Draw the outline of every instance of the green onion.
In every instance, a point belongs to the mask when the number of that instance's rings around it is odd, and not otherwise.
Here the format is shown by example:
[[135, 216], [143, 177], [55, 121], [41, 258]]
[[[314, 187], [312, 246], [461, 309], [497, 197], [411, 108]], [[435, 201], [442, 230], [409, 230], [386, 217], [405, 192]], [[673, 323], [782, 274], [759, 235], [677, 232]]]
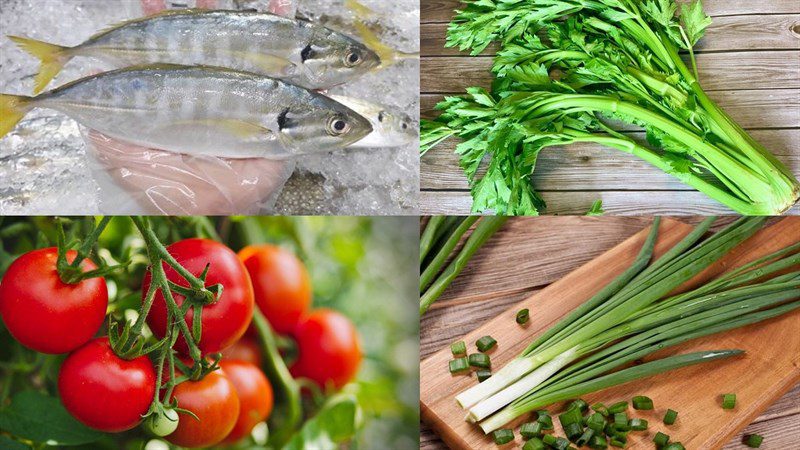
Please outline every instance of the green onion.
[[604, 428], [606, 424], [606, 420], [604, 416], [597, 412], [589, 416], [586, 424], [588, 428], [592, 430], [597, 434], [602, 433]]
[[500, 429], [493, 432], [493, 439], [496, 444], [500, 445], [508, 443], [514, 441], [514, 435], [513, 430], [509, 429]]
[[582, 447], [587, 445], [594, 435], [596, 433], [591, 429], [586, 429], [575, 442], [575, 443], [578, 447]]
[[676, 442], [674, 443], [670, 443], [662, 450], [685, 450], [685, 448], [680, 442]]
[[480, 369], [476, 371], [476, 375], [479, 382], [482, 382], [489, 378], [492, 374], [490, 370], [482, 369]]
[[628, 415], [624, 412], [614, 414], [613, 419], [613, 425], [616, 430], [621, 431], [629, 431], [631, 428], [629, 424]]
[[748, 435], [746, 438], [745, 443], [748, 447], [753, 448], [759, 448], [761, 445], [763, 441], [763, 437], [757, 434], [752, 434], [754, 435]]
[[570, 441], [564, 438], [560, 437], [557, 437], [555, 443], [553, 446], [556, 450], [566, 450], [571, 447], [570, 446]]
[[632, 400], [633, 408], [637, 410], [650, 410], [654, 409], [654, 405], [652, 400], [648, 397], [644, 396], [635, 396]]
[[528, 322], [529, 318], [529, 310], [530, 309], [526, 308], [517, 312], [516, 317], [516, 322], [521, 325], [525, 324]]
[[597, 403], [591, 406], [592, 411], [593, 410], [605, 417], [609, 415], [609, 412], [607, 407], [602, 403]]
[[722, 404], [722, 408], [730, 410], [735, 408], [736, 400], [736, 395], [734, 394], [725, 394], [723, 397]]
[[543, 425], [543, 430], [553, 430], [554, 428], [552, 418], [546, 410], [541, 410], [537, 412], [538, 414], [537, 421]]
[[626, 411], [628, 407], [628, 402], [624, 401], [620, 401], [622, 402], [615, 403], [610, 406], [607, 410], [610, 415], [611, 415]]
[[524, 450], [545, 450], [545, 445], [543, 441], [537, 437], [533, 437], [525, 443], [525, 445], [521, 448]]
[[425, 268], [421, 270], [420, 281], [420, 293], [424, 293], [434, 280], [436, 275], [440, 272], [442, 267], [457, 246], [463, 236], [478, 219], [477, 215], [464, 218], [460, 217], [447, 217], [455, 222], [451, 225], [453, 232], [448, 236], [444, 236], [445, 241], [439, 250]]
[[485, 352], [489, 350], [495, 346], [497, 342], [495, 339], [490, 336], [484, 336], [476, 341], [476, 346], [480, 352]]
[[610, 445], [616, 447], [620, 448], [624, 448], [627, 444], [627, 440], [622, 438], [616, 437], [612, 437], [609, 442], [610, 442]]
[[555, 447], [555, 446], [557, 442], [557, 438], [555, 436], [548, 434], [546, 434], [542, 436], [543, 443], [550, 447]]
[[449, 369], [450, 373], [457, 373], [469, 370], [469, 363], [467, 357], [459, 358], [449, 361]]
[[665, 434], [661, 432], [657, 432], [653, 439], [653, 441], [656, 445], [658, 447], [663, 447], [667, 445], [670, 439], [669, 435]]
[[581, 413], [585, 413], [589, 410], [589, 406], [585, 401], [581, 399], [577, 399], [572, 402], [568, 407], [568, 409], [578, 409]]
[[520, 429], [520, 433], [524, 439], [530, 439], [536, 437], [541, 437], [543, 429], [543, 424], [536, 422], [529, 422], [521, 425]]
[[675, 422], [677, 418], [678, 413], [672, 409], [668, 409], [664, 417], [663, 422], [667, 425], [673, 425]]
[[630, 429], [634, 430], [635, 431], [643, 431], [647, 429], [648, 427], [648, 421], [644, 419], [638, 418], [632, 418], [629, 423]]
[[568, 439], [573, 442], [579, 438], [583, 433], [583, 428], [580, 423], [570, 423], [564, 427], [564, 431]]
[[581, 410], [577, 408], [570, 408], [563, 413], [558, 416], [559, 420], [563, 428], [571, 424], [580, 424], [582, 420]]
[[475, 353], [469, 355], [468, 360], [470, 366], [484, 368], [489, 368], [491, 365], [489, 356], [485, 354], [481, 353]]
[[608, 445], [607, 437], [601, 435], [598, 433], [593, 436], [589, 441], [588, 446], [593, 449], [607, 449]]
[[466, 345], [464, 341], [458, 341], [453, 343], [452, 343], [450, 347], [453, 355], [456, 356], [462, 355], [466, 354], [467, 350], [466, 349]]

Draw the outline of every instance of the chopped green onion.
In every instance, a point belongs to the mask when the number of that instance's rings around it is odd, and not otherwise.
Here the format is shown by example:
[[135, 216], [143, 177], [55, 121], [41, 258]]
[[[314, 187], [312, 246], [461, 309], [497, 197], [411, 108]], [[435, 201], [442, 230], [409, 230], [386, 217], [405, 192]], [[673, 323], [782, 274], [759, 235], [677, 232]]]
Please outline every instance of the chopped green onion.
[[724, 409], [734, 409], [736, 402], [736, 395], [734, 394], [726, 394], [723, 396], [722, 407]]
[[582, 420], [582, 416], [579, 409], [567, 409], [566, 411], [558, 416], [559, 420], [561, 424], [564, 428], [568, 425], [576, 423], [576, 424], [580, 424]]
[[663, 422], [668, 425], [673, 425], [675, 422], [677, 418], [678, 413], [672, 409], [668, 409], [664, 417]]
[[484, 336], [476, 341], [476, 346], [480, 352], [486, 352], [492, 348], [496, 345], [497, 341], [490, 336]]
[[588, 444], [590, 440], [591, 440], [595, 433], [592, 429], [586, 429], [583, 433], [575, 442], [575, 443], [578, 447], [582, 447]]
[[637, 410], [650, 410], [654, 409], [653, 401], [649, 397], [643, 396], [635, 396], [632, 400], [633, 408]]
[[591, 409], [605, 417], [607, 417], [609, 414], [608, 408], [602, 403], [597, 403], [593, 405], [592, 404]]
[[614, 414], [626, 411], [628, 407], [628, 402], [624, 401], [623, 401], [611, 405], [608, 409], [608, 413], [610, 414]]
[[495, 444], [501, 445], [514, 441], [514, 435], [513, 430], [509, 429], [500, 429], [493, 432], [493, 437]]
[[613, 419], [613, 425], [616, 430], [621, 431], [629, 431], [630, 429], [628, 418], [627, 414], [624, 412], [614, 414]]
[[589, 410], [589, 406], [585, 401], [581, 399], [578, 399], [574, 401], [568, 406], [568, 409], [572, 409], [574, 408], [578, 409], [581, 413], [585, 413]]
[[579, 423], [570, 423], [564, 427], [564, 431], [568, 439], [573, 442], [579, 438], [583, 433], [583, 426]]
[[599, 449], [603, 450], [607, 449], [608, 445], [608, 441], [607, 441], [606, 437], [599, 434], [595, 434], [589, 442], [588, 446], [593, 449]]
[[620, 448], [624, 448], [627, 443], [626, 441], [619, 439], [615, 437], [612, 437], [609, 442], [611, 446]]
[[467, 353], [466, 345], [464, 341], [459, 341], [451, 344], [450, 348], [453, 355], [456, 356], [463, 355]]
[[545, 450], [545, 445], [543, 441], [537, 437], [534, 437], [527, 441], [521, 450]]
[[666, 446], [663, 450], [685, 450], [685, 447], [679, 442], [674, 442], [676, 443], [671, 443]]
[[469, 370], [469, 363], [466, 357], [459, 358], [449, 361], [449, 369], [450, 373], [457, 373]]
[[658, 447], [663, 447], [667, 445], [670, 439], [669, 435], [665, 434], [661, 432], [657, 432], [653, 439], [653, 441], [656, 445]]
[[529, 309], [525, 308], [517, 312], [516, 317], [516, 322], [521, 325], [523, 325], [527, 323], [529, 319]]
[[557, 437], [555, 443], [553, 446], [556, 450], [567, 450], [570, 446], [570, 441], [564, 438], [560, 437]]
[[485, 354], [481, 353], [475, 353], [469, 355], [468, 360], [470, 366], [484, 368], [489, 368], [491, 365], [489, 356]]
[[543, 443], [551, 447], [555, 447], [557, 440], [555, 436], [548, 434], [542, 436]]
[[753, 448], [759, 448], [761, 445], [763, 441], [763, 437], [757, 434], [747, 436], [745, 443], [748, 447]]
[[520, 435], [525, 439], [530, 439], [536, 437], [540, 437], [542, 433], [542, 424], [538, 422], [529, 422], [521, 425], [520, 430]]
[[490, 370], [484, 369], [480, 369], [476, 371], [476, 375], [479, 382], [482, 382], [489, 378], [492, 374]]
[[634, 418], [630, 420], [629, 425], [632, 430], [637, 431], [643, 431], [647, 429], [648, 427], [648, 421], [644, 419], [638, 418]]
[[553, 430], [554, 428], [552, 418], [546, 410], [538, 411], [538, 415], [537, 422], [542, 423], [544, 430]]
[[587, 421], [587, 427], [592, 430], [597, 434], [602, 433], [605, 427], [606, 423], [606, 419], [601, 414], [597, 412], [591, 415], [590, 415]]

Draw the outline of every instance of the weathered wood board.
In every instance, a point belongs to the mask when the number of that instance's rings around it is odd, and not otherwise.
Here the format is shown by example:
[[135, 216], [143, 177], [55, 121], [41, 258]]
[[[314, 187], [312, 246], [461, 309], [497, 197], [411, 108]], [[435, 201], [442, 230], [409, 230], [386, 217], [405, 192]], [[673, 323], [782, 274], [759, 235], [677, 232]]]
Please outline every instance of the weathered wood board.
[[[711, 367], [696, 366], [600, 392], [585, 398], [613, 402], [639, 394], [650, 395], [656, 401], [656, 411], [637, 414], [648, 419], [653, 426], [635, 441], [648, 443], [630, 448], [647, 448], [654, 432], [664, 427], [660, 420], [667, 407], [680, 411], [680, 423], [665, 430], [689, 448], [708, 450], [720, 448], [800, 379], [800, 311], [782, 318], [690, 342], [657, 355], [683, 353], [703, 349], [741, 348], [749, 351], [744, 358], [724, 361]], [[470, 347], [479, 336], [490, 334], [500, 342], [492, 354], [493, 366], [499, 367], [517, 354], [536, 334], [598, 290], [609, 280], [625, 269], [638, 251], [648, 230], [644, 230], [544, 289], [514, 291], [514, 277], [479, 280], [473, 272], [468, 282], [477, 289], [464, 285], [453, 288], [467, 298], [460, 299], [452, 294], [431, 311], [434, 315], [446, 309], [461, 309], [452, 317], [468, 316], [463, 324], [448, 322], [448, 329], [468, 329], [477, 309], [486, 311], [485, 317], [495, 317], [463, 337]], [[494, 444], [475, 428], [463, 422], [464, 413], [453, 401], [453, 395], [476, 382], [473, 376], [451, 376], [447, 370], [447, 362], [451, 357], [447, 343], [461, 338], [450, 333], [445, 343], [426, 331], [428, 323], [443, 320], [439, 317], [422, 322], [422, 354], [431, 354], [431, 342], [440, 350], [421, 363], [421, 409], [423, 418], [451, 448], [475, 449], [493, 448]], [[694, 280], [695, 284], [719, 272], [742, 264], [790, 243], [800, 241], [800, 218], [788, 218], [774, 224], [746, 242]], [[790, 435], [768, 442], [762, 448], [772, 449], [787, 448], [779, 442], [793, 442], [800, 434], [796, 394], [783, 401], [782, 413], [775, 414], [772, 420], [756, 424], [757, 431], [769, 427], [770, 422]], [[495, 246], [476, 272], [498, 272], [510, 261], [497, 261], [501, 254], [513, 260], [524, 260], [525, 244], [510, 247], [514, 235], [506, 235], [503, 248]], [[689, 225], [668, 219], [662, 222], [657, 254], [662, 252], [691, 229]], [[739, 401], [736, 411], [725, 411], [719, 408], [717, 394], [736, 391]], [[566, 264], [545, 238], [535, 244], [545, 247], [538, 252], [550, 262]], [[514, 316], [523, 306], [532, 309], [532, 322], [526, 329], [515, 325]], [[579, 220], [584, 226], [599, 227], [598, 222], [581, 218], [550, 219], [555, 234], [558, 229], [575, 230], [570, 225], [559, 227], [556, 222]], [[420, 446], [427, 449], [442, 448], [424, 432]], [[611, 229], [627, 229], [628, 224], [608, 221]], [[532, 291], [535, 295], [519, 303], [515, 302]], [[548, 228], [540, 222], [536, 226], [540, 232]], [[496, 307], [490, 299], [496, 299], [502, 306]], [[576, 256], [565, 250], [568, 257]]]

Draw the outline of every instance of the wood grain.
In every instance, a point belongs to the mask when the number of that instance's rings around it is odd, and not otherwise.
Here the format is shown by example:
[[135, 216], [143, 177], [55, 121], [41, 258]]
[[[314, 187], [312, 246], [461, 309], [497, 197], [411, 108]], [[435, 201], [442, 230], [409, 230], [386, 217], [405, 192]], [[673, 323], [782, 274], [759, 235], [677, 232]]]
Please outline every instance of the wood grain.
[[[793, 0], [760, 0], [756, 1], [706, 0], [703, 3], [704, 10], [713, 17], [733, 15], [769, 15], [793, 13], [798, 13], [797, 1]], [[459, 0], [421, 0], [421, 17], [423, 23], [440, 22], [449, 22], [453, 15], [453, 11], [460, 8], [462, 4]]]
[[[542, 284], [551, 281], [553, 275], [545, 274], [538, 276], [536, 270], [523, 270], [518, 274], [512, 269], [500, 280], [483, 275], [486, 271], [497, 272], [496, 265], [509, 261], [519, 261], [520, 257], [508, 258], [506, 249], [515, 248], [518, 254], [527, 249], [529, 259], [539, 259], [565, 261], [575, 260], [575, 267], [584, 260], [576, 257], [585, 246], [589, 255], [596, 256], [598, 252], [625, 238], [645, 224], [646, 220], [638, 218], [624, 219], [608, 217], [601, 218], [548, 217], [532, 219], [514, 219], [473, 259], [482, 265], [474, 268], [469, 278], [479, 278], [470, 286], [454, 286], [455, 293], [446, 292], [442, 304], [437, 304], [423, 319], [421, 329], [421, 357], [426, 358], [438, 348], [447, 353], [447, 345], [465, 331], [473, 330], [485, 320], [500, 316], [494, 323], [513, 323], [513, 315], [522, 306], [513, 306], [503, 313], [503, 308], [514, 304], [512, 297], [518, 298], [529, 292], [536, 292], [547, 299], [559, 298], [563, 302], [565, 297], [551, 295], [553, 286], [542, 289]], [[767, 438], [764, 449], [786, 449], [800, 437], [800, 388], [795, 390], [755, 420], [758, 411], [737, 411], [737, 417], [751, 415], [755, 418], [747, 431], [762, 434]], [[781, 223], [770, 231], [784, 238], [800, 240], [800, 218]], [[721, 431], [717, 436], [719, 445], [707, 445], [697, 441], [697, 437], [688, 438], [680, 437], [689, 448], [706, 449], [719, 448], [728, 440]], [[427, 427], [423, 427], [420, 446], [426, 450], [443, 448], [442, 444], [430, 432]], [[756, 382], [754, 377], [736, 377], [740, 386], [735, 387], [735, 391], [748, 398], [744, 404], [756, 404], [759, 400], [749, 397], [747, 383]], [[768, 253], [769, 246], [781, 245], [767, 236], [750, 240], [746, 244]], [[606, 392], [599, 395], [605, 400], [614, 395], [621, 398], [642, 392], [644, 388], [640, 386], [617, 392]], [[702, 421], [706, 414], [719, 416], [720, 408], [702, 404], [694, 420]], [[753, 366], [746, 364], [759, 364], [765, 367], [772, 363], [760, 355], [740, 367], [741, 362], [731, 362], [738, 370]], [[693, 377], [704, 378], [705, 371], [690, 368], [675, 379], [684, 380]], [[487, 284], [497, 287], [492, 293], [490, 288], [463, 299], [458, 293], [471, 292], [474, 288]], [[439, 367], [423, 365], [421, 371], [423, 375], [423, 397], [426, 391], [425, 378], [428, 371], [434, 373], [447, 365]], [[744, 343], [751, 334], [736, 337], [726, 336], [722, 342], [739, 345]], [[692, 405], [680, 405], [681, 417], [691, 424]], [[613, 271], [621, 261], [612, 258], [599, 272]], [[587, 275], [578, 277], [576, 281], [560, 281], [556, 284], [578, 285], [586, 277], [596, 276], [594, 271]], [[505, 277], [518, 282], [515, 292], [510, 295], [505, 287], [509, 281]], [[485, 325], [469, 334], [468, 343], [484, 333]], [[742, 448], [740, 436], [727, 444], [726, 449]], [[714, 338], [696, 343], [697, 348], [709, 348]], [[795, 355], [794, 365], [790, 368], [800, 377], [800, 363]], [[792, 326], [800, 328], [800, 314], [794, 314]], [[800, 349], [800, 338], [796, 334], [790, 344]], [[669, 402], [676, 402], [681, 394], [670, 394]], [[530, 235], [535, 232], [543, 233], [541, 238], [533, 240]], [[763, 348], [763, 343], [749, 341], [749, 345]], [[493, 361], [502, 361], [502, 354], [493, 354]], [[657, 384], [671, 385], [671, 376]], [[490, 332], [494, 336], [502, 336], [505, 330]], [[597, 223], [607, 223], [605, 233]], [[583, 232], [586, 225], [592, 225], [591, 232]], [[510, 348], [504, 349], [513, 355], [518, 349]], [[534, 310], [541, 315], [544, 304]], [[660, 399], [657, 404], [667, 404], [667, 399]], [[660, 418], [652, 418], [651, 424], [660, 422]], [[516, 241], [513, 236], [525, 229]], [[715, 374], [715, 383], [724, 377]], [[504, 302], [502, 306], [494, 305], [495, 301]], [[708, 430], [695, 435], [709, 435]], [[764, 327], [751, 327], [761, 332]], [[447, 335], [446, 340], [439, 337], [442, 333]], [[752, 252], [746, 252], [752, 257], [757, 256]], [[739, 425], [744, 426], [749, 422], [745, 421]], [[508, 341], [502, 337], [501, 344]], [[731, 417], [721, 416], [725, 421]], [[595, 241], [604, 241], [605, 246]], [[700, 219], [692, 218], [691, 223]], [[717, 429], [716, 425], [708, 428]]]
[[[706, 37], [699, 43], [698, 60], [701, 82], [712, 98], [800, 177], [800, 2], [780, 0], [749, 2], [734, 2], [723, 0], [705, 0], [702, 5], [714, 19]], [[606, 208], [610, 213], [631, 215], [665, 213], [695, 214], [726, 213], [727, 209], [634, 157], [595, 145], [575, 145], [542, 152], [533, 179], [536, 189], [544, 191], [545, 198], [550, 198], [548, 214], [582, 214], [595, 198], [607, 198]], [[454, 0], [422, 0], [421, 115], [427, 118], [436, 117], [432, 106], [444, 95], [462, 94], [466, 87], [476, 85], [488, 87], [492, 78], [490, 71], [492, 47], [483, 56], [473, 58], [454, 49], [444, 49], [444, 35], [447, 25], [459, 3]], [[471, 202], [465, 177], [452, 150], [458, 141], [454, 138], [426, 154], [421, 160], [421, 213], [426, 214], [469, 214]], [[621, 124], [617, 129], [633, 131], [634, 127]], [[796, 207], [789, 212], [799, 214], [800, 208]]]

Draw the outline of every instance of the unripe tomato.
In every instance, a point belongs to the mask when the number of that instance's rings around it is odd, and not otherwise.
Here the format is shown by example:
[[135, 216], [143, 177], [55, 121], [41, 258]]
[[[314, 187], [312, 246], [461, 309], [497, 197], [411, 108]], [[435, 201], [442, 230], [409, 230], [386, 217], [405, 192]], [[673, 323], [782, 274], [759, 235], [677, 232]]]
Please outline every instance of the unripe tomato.
[[270, 384], [263, 372], [256, 366], [248, 362], [239, 360], [222, 360], [219, 365], [227, 378], [233, 383], [240, 403], [238, 419], [231, 433], [225, 438], [224, 442], [229, 444], [237, 441], [249, 435], [255, 426], [268, 418], [273, 406], [273, 392]]
[[247, 335], [245, 335], [238, 341], [226, 349], [222, 352], [223, 360], [239, 360], [248, 362], [258, 367], [262, 367], [262, 351], [255, 339]]
[[[167, 247], [168, 252], [185, 268], [195, 276], [200, 276], [208, 263], [210, 264], [205, 283], [207, 287], [217, 284], [224, 286], [222, 294], [215, 303], [204, 306], [202, 313], [202, 335], [198, 345], [203, 355], [218, 352], [236, 342], [245, 332], [252, 318], [254, 303], [252, 286], [247, 271], [234, 252], [224, 245], [215, 241], [204, 239], [187, 239], [175, 243]], [[155, 297], [152, 309], [146, 320], [152, 330], [159, 338], [163, 338], [167, 325], [167, 307], [160, 289]], [[170, 281], [181, 286], [188, 287], [189, 283], [172, 268], [164, 264], [165, 273]], [[189, 352], [184, 336], [180, 336], [174, 348], [185, 355]], [[142, 294], [144, 298], [150, 286], [152, 275], [149, 270], [143, 281]], [[191, 330], [194, 312], [190, 308], [185, 315], [187, 323]], [[179, 306], [185, 301], [183, 296], [174, 294], [175, 300]]]
[[133, 428], [139, 424], [143, 415], [147, 412], [155, 394], [156, 374], [152, 363], [148, 357], [141, 356], [131, 360], [125, 360], [116, 355], [110, 345], [107, 337], [102, 337], [91, 341], [69, 355], [61, 367], [58, 379], [58, 386], [62, 402], [69, 413], [85, 425], [106, 432], [121, 432]]
[[314, 310], [299, 322], [293, 334], [298, 346], [298, 358], [291, 368], [292, 376], [308, 378], [316, 382], [321, 387], [325, 387], [330, 381], [337, 388], [341, 388], [356, 376], [362, 357], [357, 331], [349, 319], [340, 313], [325, 309]]
[[[108, 294], [105, 280], [99, 277], [84, 280], [73, 285], [61, 282], [56, 269], [58, 250], [53, 247], [33, 251], [23, 254], [10, 265], [0, 284], [0, 314], [11, 335], [25, 346], [39, 352], [52, 354], [65, 353], [76, 349], [87, 343], [97, 332], [103, 323], [108, 303]], [[81, 269], [85, 272], [98, 269], [88, 258], [81, 263]], [[70, 250], [67, 254], [67, 261], [72, 263], [77, 253]]]
[[145, 424], [148, 430], [154, 435], [160, 437], [166, 436], [174, 432], [178, 428], [179, 419], [177, 411], [171, 408], [163, 409], [163, 414], [151, 414], [147, 419]]
[[302, 315], [307, 312], [311, 304], [312, 291], [309, 276], [303, 263], [292, 253], [279, 247], [271, 245], [253, 245], [242, 249], [239, 253], [239, 257], [243, 262], [251, 276], [257, 305], [275, 331], [282, 334], [290, 333]]
[[164, 438], [168, 441], [179, 446], [194, 448], [212, 446], [222, 441], [233, 429], [237, 421], [239, 410], [239, 400], [232, 382], [220, 371], [213, 371], [200, 380], [195, 381], [189, 380], [177, 385], [173, 392], [173, 398], [177, 399], [177, 407], [191, 411], [197, 418], [188, 414], [179, 412], [179, 420], [177, 429]]

